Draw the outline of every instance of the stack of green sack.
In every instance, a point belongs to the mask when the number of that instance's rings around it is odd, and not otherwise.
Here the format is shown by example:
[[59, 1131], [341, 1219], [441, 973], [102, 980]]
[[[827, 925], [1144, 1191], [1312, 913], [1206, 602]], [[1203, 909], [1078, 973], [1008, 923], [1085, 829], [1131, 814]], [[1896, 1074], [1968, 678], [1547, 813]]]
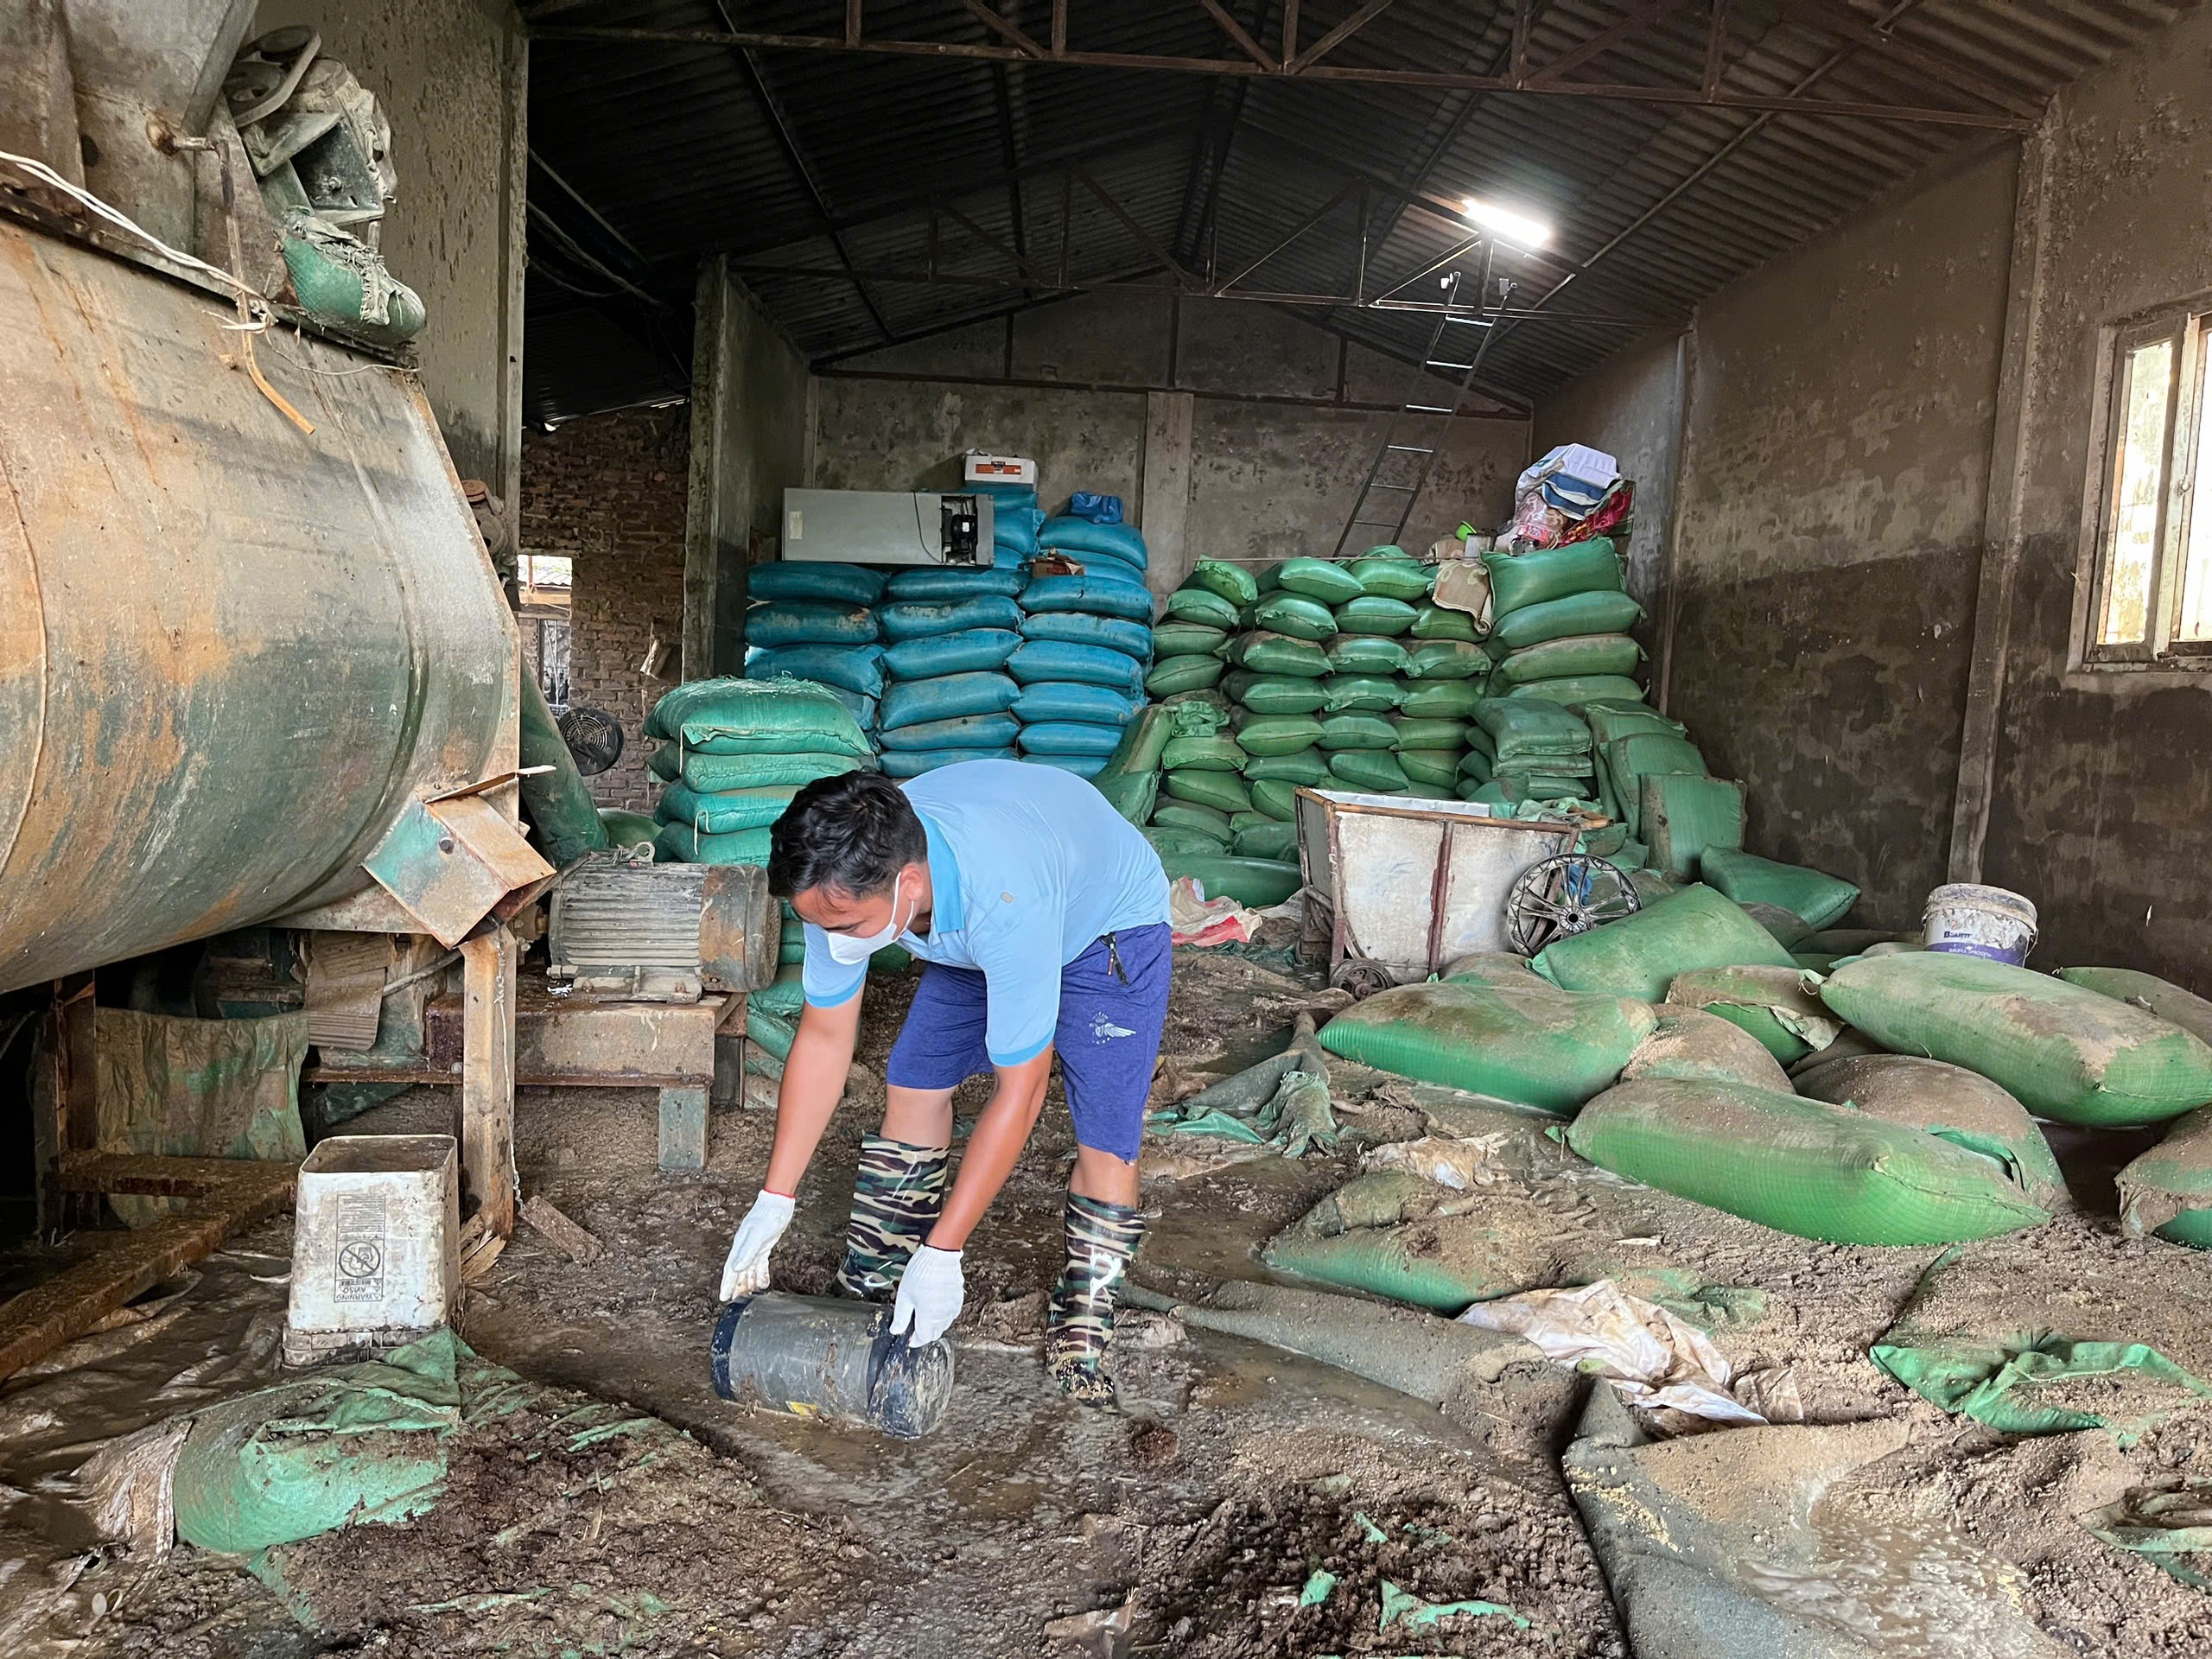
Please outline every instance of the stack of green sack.
[[1005, 669], [1021, 645], [1022, 613], [1015, 600], [1026, 581], [1019, 569], [916, 567], [891, 576], [877, 615], [886, 643], [881, 659], [887, 681], [876, 720], [883, 771], [902, 779], [966, 760], [1014, 758], [1020, 721], [1011, 711], [1022, 689]]
[[875, 729], [878, 700], [884, 689], [880, 625], [873, 609], [886, 586], [882, 574], [859, 565], [783, 561], [755, 567], [747, 575], [747, 597], [752, 603], [745, 619], [746, 677], [764, 680], [787, 678], [815, 682], [830, 689], [864, 732]]
[[660, 698], [645, 722], [647, 734], [661, 741], [648, 766], [666, 784], [654, 814], [662, 826], [655, 839], [657, 856], [665, 861], [726, 864], [766, 864], [771, 829], [802, 785], [818, 779], [874, 766], [870, 743], [850, 710], [833, 690], [809, 680], [718, 678], [680, 684]]
[[1492, 624], [1486, 643], [1494, 663], [1485, 691], [1491, 697], [1541, 697], [1567, 705], [1599, 701], [1641, 702], [1643, 690], [1633, 677], [1644, 653], [1626, 631], [1644, 616], [1643, 607], [1623, 590], [1623, 564], [1611, 539], [1602, 538], [1519, 553], [1493, 552], [1483, 555], [1490, 584]]

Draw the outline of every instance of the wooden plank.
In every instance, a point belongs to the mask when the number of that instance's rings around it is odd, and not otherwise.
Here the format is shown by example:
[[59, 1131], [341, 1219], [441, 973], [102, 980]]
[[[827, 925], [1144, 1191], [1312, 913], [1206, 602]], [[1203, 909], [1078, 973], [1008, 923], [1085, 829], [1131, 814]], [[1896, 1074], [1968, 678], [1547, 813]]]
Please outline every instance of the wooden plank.
[[296, 1164], [232, 1159], [89, 1152], [65, 1153], [55, 1160], [52, 1178], [60, 1190], [86, 1193], [119, 1193], [189, 1198], [220, 1194], [241, 1184], [259, 1181], [262, 1171], [279, 1168], [296, 1174]]
[[695, 1169], [705, 1166], [708, 1135], [708, 1088], [697, 1085], [662, 1088], [658, 1098], [658, 1165], [664, 1169]]
[[461, 944], [464, 968], [462, 1065], [461, 1090], [463, 1191], [487, 1230], [504, 1239], [512, 1234], [514, 1224], [517, 1178], [513, 1156], [517, 944], [512, 932], [502, 925]]
[[120, 1236], [90, 1259], [0, 1306], [0, 1378], [4, 1378], [89, 1330], [99, 1319], [215, 1249], [231, 1233], [289, 1206], [296, 1185], [296, 1166], [248, 1160], [118, 1160], [168, 1163], [227, 1162], [236, 1173], [219, 1187], [194, 1200], [187, 1210], [152, 1226]]
[[601, 1243], [594, 1235], [568, 1217], [542, 1195], [533, 1195], [523, 1205], [520, 1217], [575, 1262], [585, 1264], [597, 1258], [603, 1249]]

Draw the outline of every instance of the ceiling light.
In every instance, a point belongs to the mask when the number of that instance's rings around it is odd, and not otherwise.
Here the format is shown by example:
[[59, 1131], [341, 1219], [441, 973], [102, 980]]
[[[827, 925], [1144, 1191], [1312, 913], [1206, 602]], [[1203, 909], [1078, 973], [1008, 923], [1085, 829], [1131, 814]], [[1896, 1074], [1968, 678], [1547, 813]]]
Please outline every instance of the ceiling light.
[[1481, 200], [1469, 200], [1463, 205], [1464, 216], [1470, 221], [1497, 233], [1503, 239], [1529, 249], [1541, 248], [1549, 241], [1551, 227], [1541, 220]]

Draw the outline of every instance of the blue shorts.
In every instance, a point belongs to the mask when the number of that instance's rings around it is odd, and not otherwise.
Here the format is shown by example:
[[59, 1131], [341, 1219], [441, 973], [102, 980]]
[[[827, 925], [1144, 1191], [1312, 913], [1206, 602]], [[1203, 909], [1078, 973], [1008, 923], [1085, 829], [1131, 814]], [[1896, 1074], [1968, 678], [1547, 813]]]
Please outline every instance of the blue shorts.
[[[1112, 951], [1102, 938], [1062, 969], [1059, 1008], [1054, 1039], [1077, 1144], [1133, 1163], [1136, 1159], [1167, 1006], [1172, 969], [1171, 929], [1158, 924], [1115, 933]], [[887, 1066], [887, 1081], [892, 1087], [944, 1090], [994, 1069], [986, 1047], [987, 997], [985, 976], [980, 971], [929, 963]], [[1111, 962], [1116, 955], [1126, 979], [1116, 976]]]

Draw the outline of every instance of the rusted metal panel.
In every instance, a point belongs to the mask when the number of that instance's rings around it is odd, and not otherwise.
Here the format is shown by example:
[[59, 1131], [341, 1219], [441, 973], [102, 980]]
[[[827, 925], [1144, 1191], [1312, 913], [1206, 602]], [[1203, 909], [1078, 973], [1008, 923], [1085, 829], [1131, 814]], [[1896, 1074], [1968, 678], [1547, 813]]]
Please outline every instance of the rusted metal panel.
[[0, 225], [0, 990], [353, 895], [368, 884], [360, 864], [408, 802], [466, 785], [512, 762], [516, 630], [427, 406], [406, 374], [327, 343], [276, 331], [261, 342], [264, 371], [316, 426], [302, 435], [229, 365], [231, 308], [199, 289], [3, 219]]
[[461, 797], [405, 804], [394, 825], [365, 861], [368, 873], [397, 900], [423, 928], [450, 948], [511, 894], [550, 878], [555, 871], [518, 830], [481, 795], [466, 794]]
[[772, 982], [778, 969], [781, 931], [779, 908], [769, 891], [766, 870], [755, 866], [708, 866], [699, 928], [699, 955], [702, 976], [709, 988], [740, 991], [764, 988]]

